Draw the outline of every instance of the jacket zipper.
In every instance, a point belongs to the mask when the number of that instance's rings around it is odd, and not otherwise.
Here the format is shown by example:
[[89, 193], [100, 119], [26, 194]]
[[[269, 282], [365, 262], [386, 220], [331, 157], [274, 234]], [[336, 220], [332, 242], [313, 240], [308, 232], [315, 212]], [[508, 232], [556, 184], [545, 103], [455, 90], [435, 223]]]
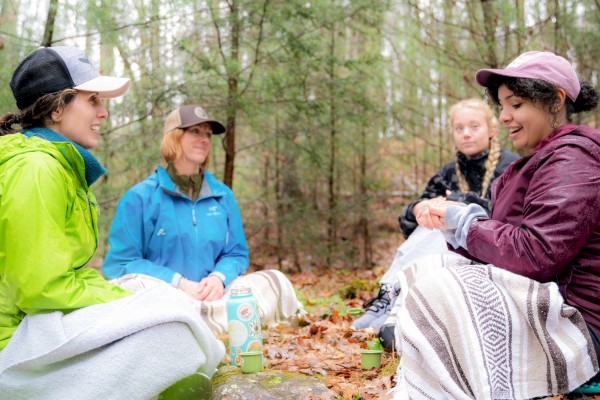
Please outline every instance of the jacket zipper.
[[[91, 200], [88, 194], [87, 189], [85, 192], [88, 207], [88, 211], [90, 218], [90, 222], [93, 228], [94, 232], [96, 231], [96, 227], [94, 223], [93, 213], [92, 208], [92, 204], [96, 206], [97, 206], [97, 203], [91, 201]], [[79, 267], [76, 267], [76, 269], [85, 266], [93, 257], [95, 253], [95, 251], [88, 259], [88, 260]], [[95, 244], [96, 250], [97, 250], [99, 243], [99, 238], [96, 234], [95, 237]]]

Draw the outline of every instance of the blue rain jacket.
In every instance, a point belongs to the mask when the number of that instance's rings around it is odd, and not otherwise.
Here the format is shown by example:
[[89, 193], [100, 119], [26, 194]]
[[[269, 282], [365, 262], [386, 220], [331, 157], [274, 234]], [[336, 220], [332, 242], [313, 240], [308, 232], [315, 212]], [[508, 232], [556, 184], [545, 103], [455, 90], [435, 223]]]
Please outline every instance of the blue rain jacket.
[[248, 268], [248, 249], [243, 229], [241, 215], [232, 191], [206, 170], [198, 199], [194, 203], [188, 196], [178, 192], [167, 171], [159, 166], [153, 174], [127, 191], [119, 202], [109, 235], [110, 249], [105, 258], [102, 268], [104, 274], [111, 279], [132, 273], [147, 274], [171, 284], [175, 272], [187, 279], [198, 282], [212, 272], [220, 273], [225, 277], [224, 284], [227, 285]]

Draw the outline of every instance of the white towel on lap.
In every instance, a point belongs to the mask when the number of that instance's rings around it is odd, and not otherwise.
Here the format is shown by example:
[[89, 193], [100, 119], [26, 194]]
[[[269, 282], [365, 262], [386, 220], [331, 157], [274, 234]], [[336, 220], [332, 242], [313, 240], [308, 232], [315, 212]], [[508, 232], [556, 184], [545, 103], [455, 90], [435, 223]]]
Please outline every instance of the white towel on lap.
[[154, 399], [159, 393], [179, 380], [198, 371], [211, 377], [225, 353], [224, 345], [215, 338], [185, 295], [166, 285], [158, 285], [120, 300], [88, 307], [66, 314], [59, 312], [28, 316], [23, 320], [7, 346], [0, 354], [0, 392], [3, 398], [20, 399]]

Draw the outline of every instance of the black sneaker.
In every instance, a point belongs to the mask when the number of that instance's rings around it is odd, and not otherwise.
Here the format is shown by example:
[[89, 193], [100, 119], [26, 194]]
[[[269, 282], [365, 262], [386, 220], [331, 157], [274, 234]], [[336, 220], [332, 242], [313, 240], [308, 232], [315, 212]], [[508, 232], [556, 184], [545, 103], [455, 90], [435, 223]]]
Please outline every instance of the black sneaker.
[[[392, 300], [390, 304], [388, 314], [380, 319], [373, 323], [379, 325], [379, 339], [383, 346], [386, 350], [391, 352], [395, 351], [396, 343], [395, 333], [395, 329], [397, 321], [397, 314], [398, 310], [394, 310], [394, 305], [396, 301], [399, 296], [395, 296]], [[394, 287], [394, 292], [399, 293], [400, 289], [400, 285], [398, 282]]]
[[396, 342], [395, 333], [395, 324], [386, 324], [384, 323], [381, 327], [379, 331], [379, 338], [382, 345], [386, 350], [391, 352], [395, 351]]
[[390, 306], [392, 299], [398, 295], [394, 290], [390, 291], [387, 285], [383, 284], [380, 288], [379, 292], [377, 296], [365, 302], [363, 306], [366, 310], [365, 314], [353, 322], [351, 326], [353, 329], [360, 330], [368, 328], [379, 329], [381, 325], [374, 326], [374, 322], [377, 320], [385, 321], [386, 320], [381, 318], [388, 314], [390, 310]]

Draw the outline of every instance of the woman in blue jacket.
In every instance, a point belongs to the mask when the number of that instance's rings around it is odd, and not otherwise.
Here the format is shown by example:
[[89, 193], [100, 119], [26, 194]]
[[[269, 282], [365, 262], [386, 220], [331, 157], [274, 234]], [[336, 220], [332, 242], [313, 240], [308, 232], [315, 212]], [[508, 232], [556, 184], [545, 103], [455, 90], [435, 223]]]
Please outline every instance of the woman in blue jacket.
[[110, 283], [87, 265], [98, 245], [97, 205], [92, 186], [106, 171], [90, 150], [97, 148], [103, 121], [109, 116], [102, 99], [121, 97], [130, 87], [130, 79], [100, 75], [83, 52], [73, 46], [39, 47], [19, 63], [10, 80], [10, 86], [18, 111], [4, 113], [0, 120], [0, 399], [111, 399], [116, 400], [168, 398], [184, 395], [207, 399], [212, 394], [210, 377], [225, 354], [225, 347], [211, 332], [185, 297], [166, 285], [135, 294]]
[[217, 121], [210, 119], [201, 107], [193, 104], [183, 106], [171, 112], [165, 122], [161, 153], [167, 164], [166, 168], [158, 166], [153, 174], [127, 191], [119, 203], [109, 236], [110, 249], [102, 267], [104, 274], [111, 279], [129, 275], [119, 281], [122, 285], [128, 280], [149, 282], [145, 275], [157, 278], [181, 290], [199, 303], [201, 313], [210, 327], [217, 333], [225, 331], [227, 324], [224, 303], [227, 288], [237, 278], [236, 284], [251, 285], [263, 315], [263, 323], [269, 324], [292, 315], [298, 311], [298, 302], [289, 280], [277, 270], [262, 271], [239, 278], [248, 268], [248, 249], [243, 229], [241, 215], [232, 191], [212, 175], [206, 168], [209, 162], [212, 135], [225, 133], [225, 127]]

